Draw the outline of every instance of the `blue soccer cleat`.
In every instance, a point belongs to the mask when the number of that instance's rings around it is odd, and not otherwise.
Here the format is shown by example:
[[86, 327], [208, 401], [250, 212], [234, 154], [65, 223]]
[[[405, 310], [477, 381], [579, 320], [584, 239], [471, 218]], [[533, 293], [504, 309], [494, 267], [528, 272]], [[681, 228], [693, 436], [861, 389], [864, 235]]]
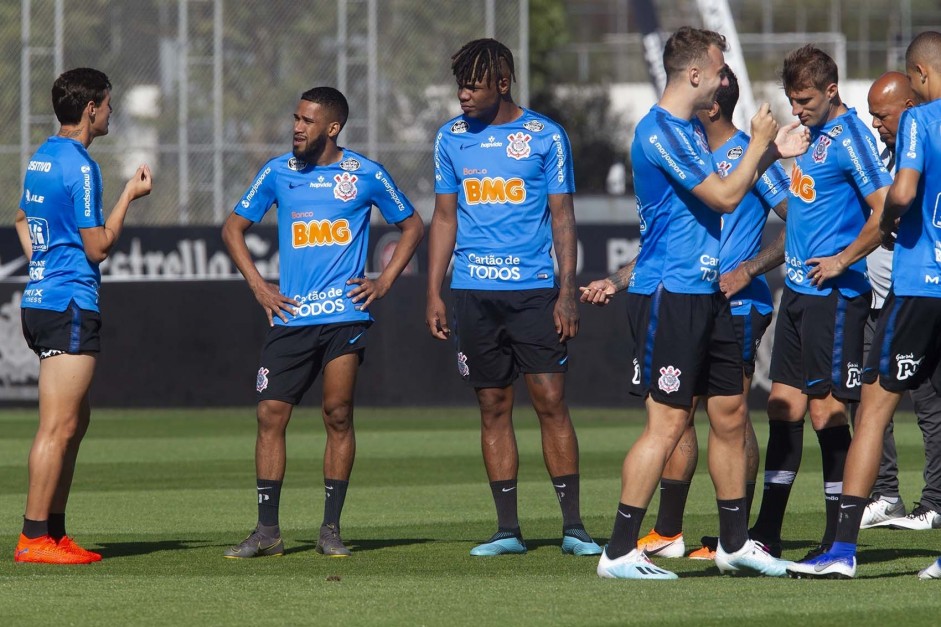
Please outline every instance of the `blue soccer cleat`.
[[855, 576], [856, 568], [856, 559], [854, 554], [834, 554], [832, 550], [816, 557], [788, 565], [787, 570], [788, 575], [793, 578], [840, 579], [850, 579]]
[[584, 529], [569, 529], [564, 532], [561, 548], [562, 553], [580, 556], [589, 556], [600, 555], [603, 549], [595, 542], [592, 539]]
[[635, 549], [627, 554], [611, 560], [606, 552], [602, 552], [596, 571], [599, 577], [615, 579], [653, 580], [668, 580], [679, 579], [676, 574], [658, 567], [651, 562], [646, 553], [640, 549]]
[[715, 558], [715, 562], [721, 574], [753, 576], [757, 575], [773, 577], [784, 577], [787, 573], [787, 567], [792, 563], [774, 557], [769, 553], [765, 546], [758, 542], [749, 539], [742, 548], [733, 553], [729, 553], [724, 550], [720, 542], [717, 547]]
[[470, 556], [494, 556], [512, 554], [523, 554], [527, 553], [527, 549], [520, 538], [508, 532], [498, 531], [490, 540], [473, 548], [470, 552]]

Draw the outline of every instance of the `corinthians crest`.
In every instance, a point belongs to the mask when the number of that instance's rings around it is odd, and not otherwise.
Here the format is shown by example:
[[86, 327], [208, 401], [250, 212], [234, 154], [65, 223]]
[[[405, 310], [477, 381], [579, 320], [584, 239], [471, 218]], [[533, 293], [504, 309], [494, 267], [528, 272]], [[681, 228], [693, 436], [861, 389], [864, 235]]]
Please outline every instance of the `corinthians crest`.
[[357, 176], [345, 172], [334, 176], [336, 183], [333, 189], [335, 198], [345, 202], [354, 199], [357, 194], [357, 189], [355, 184], [358, 179]]
[[667, 393], [672, 393], [678, 391], [680, 387], [680, 379], [681, 371], [671, 365], [660, 368], [661, 377], [658, 380], [658, 387], [663, 391]]
[[517, 160], [521, 160], [527, 157], [531, 154], [531, 149], [529, 143], [532, 138], [531, 136], [520, 131], [514, 134], [510, 134], [508, 137], [509, 142], [506, 150], [507, 156]]

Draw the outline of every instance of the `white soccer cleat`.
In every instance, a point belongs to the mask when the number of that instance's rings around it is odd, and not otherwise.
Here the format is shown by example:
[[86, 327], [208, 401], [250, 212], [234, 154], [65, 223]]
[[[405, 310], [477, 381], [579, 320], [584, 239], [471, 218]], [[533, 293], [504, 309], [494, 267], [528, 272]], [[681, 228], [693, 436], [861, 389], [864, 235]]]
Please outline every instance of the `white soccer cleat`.
[[793, 578], [834, 579], [851, 579], [855, 577], [857, 563], [855, 555], [849, 556], [844, 555], [838, 556], [827, 552], [810, 559], [790, 564], [787, 568], [787, 573]]
[[721, 574], [738, 575], [759, 575], [773, 577], [784, 577], [787, 573], [787, 568], [791, 562], [772, 557], [762, 544], [749, 539], [742, 548], [733, 553], [727, 553], [723, 548], [720, 541], [716, 551], [715, 562]]
[[888, 527], [892, 529], [903, 530], [928, 530], [941, 528], [941, 514], [938, 512], [923, 505], [918, 505], [911, 513], [906, 516], [890, 520], [880, 524], [880, 527]]
[[870, 501], [865, 508], [861, 522], [860, 529], [867, 529], [878, 526], [885, 522], [906, 516], [904, 503], [899, 498], [896, 502], [892, 503], [880, 496]]
[[928, 579], [941, 579], [941, 557], [929, 566], [918, 573], [919, 579], [927, 580]]
[[597, 568], [598, 577], [618, 579], [657, 580], [670, 580], [679, 578], [675, 573], [662, 569], [653, 564], [644, 552], [637, 548], [627, 554], [615, 559], [608, 558], [606, 551], [607, 546], [602, 553]]

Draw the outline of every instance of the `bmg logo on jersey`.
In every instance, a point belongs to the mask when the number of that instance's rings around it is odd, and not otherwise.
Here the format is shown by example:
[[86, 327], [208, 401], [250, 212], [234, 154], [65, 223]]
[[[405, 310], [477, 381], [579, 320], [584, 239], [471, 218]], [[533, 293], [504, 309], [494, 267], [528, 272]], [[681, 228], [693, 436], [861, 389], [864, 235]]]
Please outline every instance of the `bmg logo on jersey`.
[[792, 168], [791, 177], [791, 181], [790, 192], [794, 195], [809, 203], [814, 201], [816, 197], [815, 184], [813, 177], [803, 174], [802, 169], [795, 163]]
[[35, 217], [28, 217], [27, 220], [28, 229], [33, 251], [47, 251], [49, 244], [49, 227], [46, 219]]
[[504, 203], [517, 204], [523, 203], [526, 198], [525, 182], [520, 178], [486, 177], [482, 178], [467, 178], [462, 181], [467, 205], [486, 204], [500, 204]]
[[347, 245], [353, 239], [348, 220], [344, 219], [334, 221], [326, 220], [313, 220], [309, 222], [300, 221], [292, 223], [292, 244], [295, 249], [308, 247], [338, 245]]

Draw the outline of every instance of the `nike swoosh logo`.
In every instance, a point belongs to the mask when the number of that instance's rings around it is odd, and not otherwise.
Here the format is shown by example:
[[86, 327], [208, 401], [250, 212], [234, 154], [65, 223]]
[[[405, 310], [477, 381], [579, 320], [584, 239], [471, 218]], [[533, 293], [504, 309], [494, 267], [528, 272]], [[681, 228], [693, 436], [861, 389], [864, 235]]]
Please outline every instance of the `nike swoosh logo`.
[[365, 332], [360, 332], [360, 333], [348, 341], [348, 344], [353, 344], [357, 342], [364, 333]]
[[0, 279], [4, 279], [12, 275], [18, 268], [26, 263], [26, 259], [24, 255], [13, 260], [0, 265]]
[[263, 490], [268, 490], [273, 488], [271, 487], [259, 487], [256, 489], [260, 491]]
[[300, 183], [289, 183], [288, 185], [289, 189], [294, 189], [301, 186], [305, 185], [307, 183], [302, 182]]
[[325, 484], [325, 489], [329, 490], [333, 490], [334, 488], [334, 486], [326, 486]]
[[738, 511], [739, 511], [740, 508], [737, 506], [733, 508], [722, 506], [722, 509], [733, 512]]
[[561, 489], [565, 488], [567, 484], [564, 483], [560, 485], [556, 484], [552, 484], [554, 485], [554, 487]]
[[568, 356], [566, 356], [557, 363], [560, 365], [564, 365], [568, 360]]
[[504, 493], [512, 491], [516, 489], [515, 487], [512, 487], [508, 488], [502, 488], [502, 492], [504, 492]]
[[473, 143], [467, 144], [463, 144], [460, 146], [460, 150], [464, 150], [468, 148], [471, 148], [477, 145], [477, 141]]
[[841, 504], [840, 507], [842, 509], [848, 509], [853, 508], [856, 506], [852, 504], [849, 505], [845, 504]]
[[821, 379], [816, 379], [807, 381], [806, 384], [807, 387], [810, 387], [818, 383], [822, 382], [826, 380], [825, 378], [819, 378]]
[[630, 514], [626, 514], [624, 513], [619, 511], [618, 514], [625, 518], [629, 519], [633, 516]]
[[24, 548], [17, 551], [16, 552], [16, 556], [20, 556], [27, 553], [29, 550], [28, 548]]

